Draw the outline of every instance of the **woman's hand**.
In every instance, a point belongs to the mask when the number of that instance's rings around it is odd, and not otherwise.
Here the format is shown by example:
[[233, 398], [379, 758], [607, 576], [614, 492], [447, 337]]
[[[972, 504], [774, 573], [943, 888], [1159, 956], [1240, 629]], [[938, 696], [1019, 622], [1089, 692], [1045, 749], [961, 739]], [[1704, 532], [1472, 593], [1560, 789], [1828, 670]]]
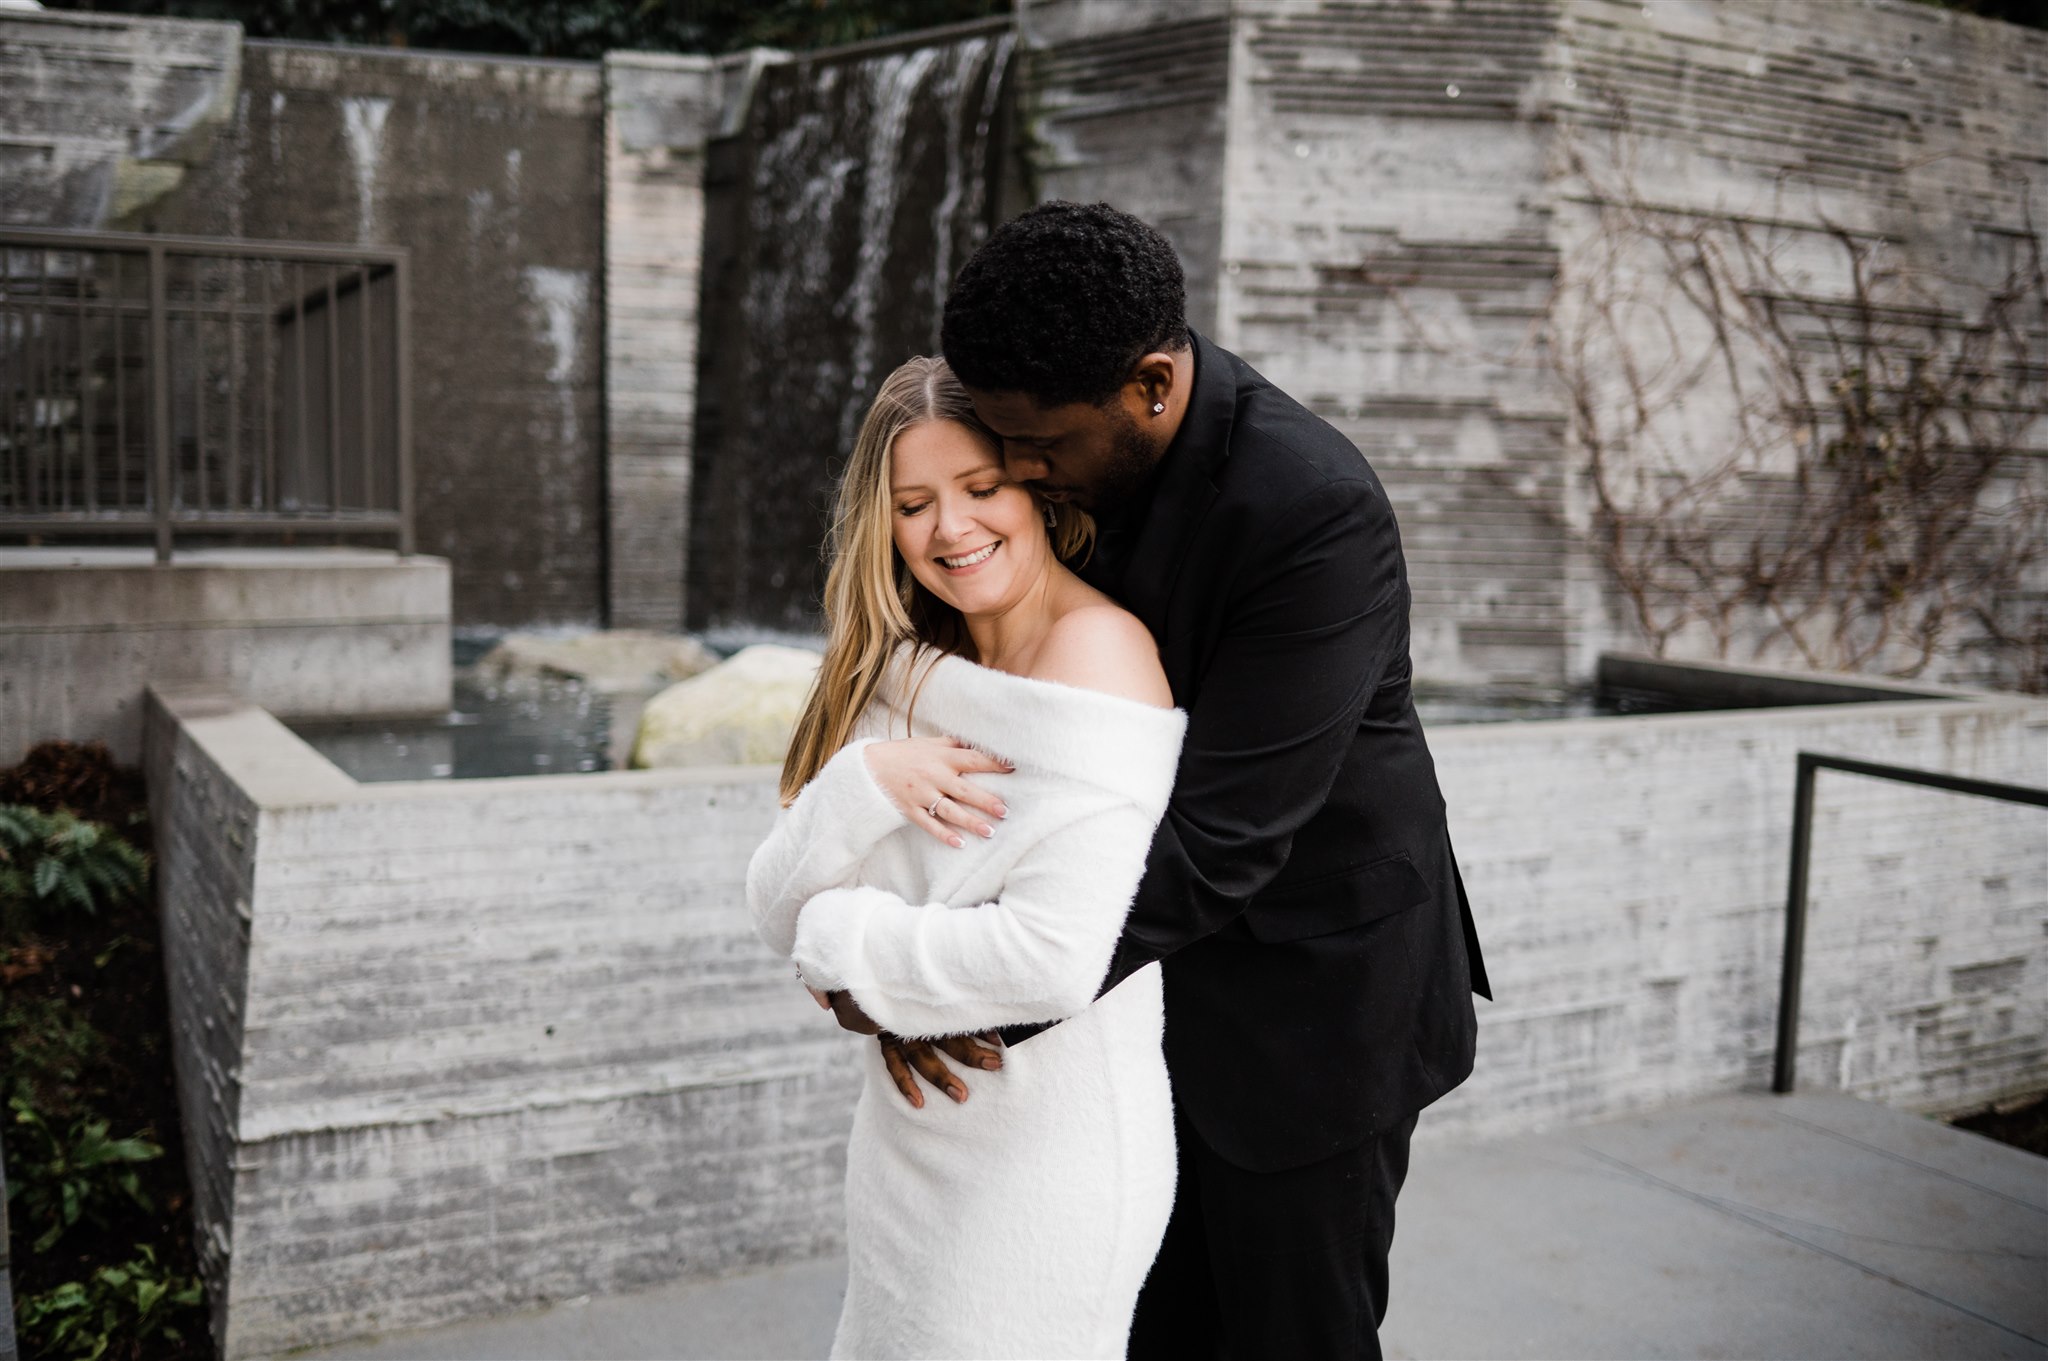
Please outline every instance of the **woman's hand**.
[[1015, 767], [950, 738], [911, 738], [874, 742], [862, 750], [870, 773], [882, 790], [912, 823], [953, 847], [964, 846], [963, 831], [988, 838], [994, 831], [993, 822], [1008, 815], [1003, 801], [965, 777], [971, 774], [1003, 774]]

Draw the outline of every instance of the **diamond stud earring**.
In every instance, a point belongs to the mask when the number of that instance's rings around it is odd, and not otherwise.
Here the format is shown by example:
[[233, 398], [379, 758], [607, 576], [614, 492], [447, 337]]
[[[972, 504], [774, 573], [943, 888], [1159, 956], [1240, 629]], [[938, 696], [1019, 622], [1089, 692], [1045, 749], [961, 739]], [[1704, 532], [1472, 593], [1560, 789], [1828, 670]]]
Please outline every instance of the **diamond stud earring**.
[[1166, 404], [1162, 401], [1155, 401], [1152, 408], [1153, 414], [1163, 414], [1166, 409]]

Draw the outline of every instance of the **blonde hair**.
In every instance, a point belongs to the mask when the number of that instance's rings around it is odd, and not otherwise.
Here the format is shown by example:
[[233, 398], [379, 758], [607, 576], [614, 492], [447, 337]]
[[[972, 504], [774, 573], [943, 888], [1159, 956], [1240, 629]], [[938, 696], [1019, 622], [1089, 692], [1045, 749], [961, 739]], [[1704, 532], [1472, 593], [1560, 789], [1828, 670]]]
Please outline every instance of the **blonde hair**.
[[[795, 728], [783, 767], [779, 793], [785, 807], [849, 739], [855, 722], [873, 699], [892, 654], [904, 642], [940, 654], [958, 652], [966, 639], [960, 614], [920, 584], [895, 549], [892, 527], [890, 457], [897, 439], [909, 428], [932, 421], [953, 421], [978, 435], [1000, 456], [1000, 442], [976, 416], [967, 392], [942, 358], [918, 357], [903, 364], [886, 378], [866, 416], [840, 480], [834, 517], [827, 540], [829, 562], [823, 600], [827, 637], [823, 658]], [[1032, 494], [1040, 506], [1051, 512], [1048, 533], [1054, 553], [1063, 562], [1083, 557], [1094, 540], [1093, 520], [1075, 506], [1053, 506]]]

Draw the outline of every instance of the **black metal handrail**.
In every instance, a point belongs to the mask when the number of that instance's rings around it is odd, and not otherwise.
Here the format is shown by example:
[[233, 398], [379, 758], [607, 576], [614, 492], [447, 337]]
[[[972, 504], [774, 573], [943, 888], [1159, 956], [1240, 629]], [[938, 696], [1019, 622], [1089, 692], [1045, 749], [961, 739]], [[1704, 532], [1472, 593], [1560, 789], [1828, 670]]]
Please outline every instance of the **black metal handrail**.
[[1784, 944], [1772, 1091], [1780, 1094], [1792, 1092], [1795, 1083], [1800, 994], [1802, 978], [1815, 779], [1818, 770], [1828, 769], [1906, 784], [2039, 807], [2048, 808], [2048, 790], [1801, 751], [1798, 755]]
[[159, 560], [167, 560], [179, 535], [366, 535], [388, 537], [406, 554], [414, 547], [408, 252], [399, 248], [104, 232], [0, 228], [0, 536], [153, 539]]

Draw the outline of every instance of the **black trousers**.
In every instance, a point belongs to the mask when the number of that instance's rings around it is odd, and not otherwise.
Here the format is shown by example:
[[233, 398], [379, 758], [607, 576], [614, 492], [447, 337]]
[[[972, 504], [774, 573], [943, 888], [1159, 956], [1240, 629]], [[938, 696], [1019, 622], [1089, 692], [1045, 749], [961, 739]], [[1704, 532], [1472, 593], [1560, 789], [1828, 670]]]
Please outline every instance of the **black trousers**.
[[1323, 1162], [1275, 1173], [1248, 1172], [1217, 1157], [1184, 1119], [1176, 1118], [1179, 1164], [1176, 1201], [1160, 1251], [1139, 1297], [1128, 1353], [1132, 1361], [1354, 1361], [1381, 1356], [1377, 1333], [1387, 1307], [1389, 1249], [1393, 1238], [1395, 1200], [1407, 1173], [1414, 1114], [1395, 1127]]

